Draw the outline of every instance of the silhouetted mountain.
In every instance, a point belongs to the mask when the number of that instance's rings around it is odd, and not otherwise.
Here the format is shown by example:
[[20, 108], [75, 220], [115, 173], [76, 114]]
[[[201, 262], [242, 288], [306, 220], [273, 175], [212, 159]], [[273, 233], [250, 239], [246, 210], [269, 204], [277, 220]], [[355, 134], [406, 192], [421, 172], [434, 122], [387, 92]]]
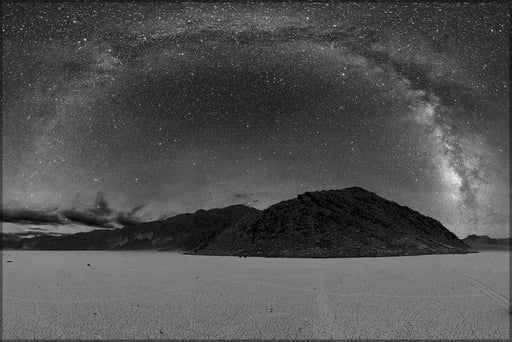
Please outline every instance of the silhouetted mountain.
[[121, 249], [152, 249], [181, 251], [200, 254], [293, 257], [350, 257], [450, 253], [463, 253], [473, 251], [437, 221], [408, 208], [387, 200], [361, 188], [354, 187], [341, 190], [310, 192], [300, 195], [296, 198], [278, 203], [263, 211], [241, 205], [235, 205], [221, 209], [199, 210], [192, 214], [184, 214], [157, 221], [139, 224], [112, 230], [100, 230], [61, 236], [39, 236], [23, 239], [13, 236], [2, 236], [3, 246], [28, 249], [69, 250], [98, 249], [102, 250]]
[[512, 238], [492, 238], [486, 235], [481, 236], [472, 234], [468, 236], [462, 240], [470, 247], [479, 250], [505, 250], [510, 249]]
[[[249, 213], [258, 212], [256, 209], [241, 205], [234, 205], [222, 209], [200, 210], [192, 214], [182, 214], [162, 220], [144, 223], [122, 228], [107, 230], [96, 230], [88, 232], [59, 236], [40, 236], [28, 239], [21, 239], [22, 244], [21, 248], [28, 249], [59, 250], [83, 250], [90, 249], [97, 250], [124, 249], [166, 249], [186, 251], [197, 249], [217, 233], [223, 230], [234, 221]], [[19, 242], [15, 241], [10, 237], [4, 241], [10, 245], [19, 245]]]
[[387, 200], [373, 193], [357, 187], [340, 190], [310, 192], [300, 195], [296, 198], [278, 203], [261, 212], [254, 211], [234, 223], [195, 253], [200, 254], [293, 257], [341, 257], [460, 253], [465, 253], [472, 250], [436, 220], [425, 216], [409, 208]]
[[16, 234], [0, 233], [0, 240], [1, 246], [0, 246], [2, 249], [9, 248], [17, 248], [15, 249], [22, 247], [22, 239]]

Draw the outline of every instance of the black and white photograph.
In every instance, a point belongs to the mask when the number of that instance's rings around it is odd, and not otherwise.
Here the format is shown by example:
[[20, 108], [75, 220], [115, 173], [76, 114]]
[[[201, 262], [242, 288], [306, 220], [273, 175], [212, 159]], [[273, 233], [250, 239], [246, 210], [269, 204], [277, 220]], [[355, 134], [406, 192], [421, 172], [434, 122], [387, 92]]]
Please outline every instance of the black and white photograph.
[[248, 1], [103, 1], [2, 1], [2, 67], [1, 336], [1, 340], [357, 340], [511, 340], [510, 271], [510, 2]]

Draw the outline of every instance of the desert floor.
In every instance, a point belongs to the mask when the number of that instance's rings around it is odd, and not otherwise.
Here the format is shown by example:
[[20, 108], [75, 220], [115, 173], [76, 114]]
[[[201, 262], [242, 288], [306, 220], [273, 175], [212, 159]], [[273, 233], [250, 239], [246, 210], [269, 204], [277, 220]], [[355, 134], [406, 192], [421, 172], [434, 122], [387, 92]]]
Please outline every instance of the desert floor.
[[488, 339], [509, 339], [509, 252], [483, 252], [478, 254], [336, 259], [283, 259], [194, 256], [163, 252], [31, 251], [3, 251], [2, 265], [3, 269], [3, 339], [46, 339], [82, 339], [257, 338], [355, 338]]

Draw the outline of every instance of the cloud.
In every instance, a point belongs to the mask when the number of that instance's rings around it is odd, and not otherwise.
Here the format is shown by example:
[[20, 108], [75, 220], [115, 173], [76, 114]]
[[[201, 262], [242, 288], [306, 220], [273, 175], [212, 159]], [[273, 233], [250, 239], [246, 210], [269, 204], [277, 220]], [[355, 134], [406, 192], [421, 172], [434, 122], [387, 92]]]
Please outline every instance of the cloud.
[[102, 216], [97, 214], [89, 208], [89, 210], [85, 209], [79, 210], [74, 209], [70, 209], [62, 212], [62, 213], [68, 220], [84, 224], [85, 225], [106, 228], [115, 228], [111, 223], [111, 218]]
[[23, 209], [1, 209], [2, 216], [1, 220], [4, 222], [27, 223], [27, 222], [45, 224], [43, 223], [57, 224], [61, 224], [65, 223], [65, 219], [61, 213], [51, 210], [45, 210]]
[[96, 197], [93, 208], [90, 209], [91, 212], [100, 216], [104, 216], [109, 215], [111, 214], [113, 210], [111, 209], [109, 204], [106, 199], [104, 193], [101, 191], [99, 191], [96, 196]]
[[232, 196], [233, 196], [234, 199], [239, 200], [247, 200], [254, 196], [254, 192], [253, 194], [252, 192], [248, 193], [234, 192]]
[[263, 199], [273, 194], [271, 192], [261, 191], [256, 192], [248, 191], [235, 191], [228, 196], [226, 200], [226, 205], [239, 204], [249, 205], [259, 203]]
[[138, 205], [133, 208], [130, 212], [118, 212], [115, 218], [115, 221], [120, 224], [124, 226], [129, 226], [139, 224], [145, 221], [140, 217], [136, 217], [135, 214], [147, 205]]
[[56, 208], [44, 210], [30, 209], [2, 209], [2, 216], [1, 220], [4, 222], [27, 223], [34, 224], [61, 224], [80, 223], [89, 226], [104, 228], [115, 228], [115, 223], [123, 225], [132, 225], [141, 223], [145, 221], [143, 218], [136, 215], [145, 205], [139, 205], [134, 207], [131, 211], [127, 212], [120, 211], [118, 212], [111, 208], [109, 203], [106, 198], [104, 193], [100, 191], [96, 196], [94, 203], [92, 207], [84, 207], [81, 203], [80, 194], [76, 193], [71, 202], [71, 207], [67, 209], [60, 209]]

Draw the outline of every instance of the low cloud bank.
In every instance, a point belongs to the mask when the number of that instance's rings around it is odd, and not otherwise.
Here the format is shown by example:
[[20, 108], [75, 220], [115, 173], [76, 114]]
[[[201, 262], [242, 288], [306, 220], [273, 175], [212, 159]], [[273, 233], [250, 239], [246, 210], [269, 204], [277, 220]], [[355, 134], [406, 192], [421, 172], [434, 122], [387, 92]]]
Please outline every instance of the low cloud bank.
[[138, 205], [128, 212], [122, 211], [116, 211], [112, 209], [103, 192], [99, 192], [92, 207], [85, 207], [80, 204], [79, 194], [74, 198], [70, 208], [66, 209], [52, 208], [54, 209], [27, 209], [23, 208], [13, 209], [1, 209], [1, 221], [25, 224], [59, 224], [80, 223], [89, 226], [104, 228], [115, 228], [116, 223], [123, 226], [128, 226], [138, 224], [144, 222], [143, 218], [136, 215], [146, 205]]
[[122, 224], [120, 225], [126, 226], [135, 225], [144, 222], [141, 218], [136, 216], [136, 213], [146, 206], [147, 205], [139, 205], [135, 207], [129, 212], [118, 212], [115, 219], [117, 223]]
[[47, 223], [61, 224], [65, 223], [66, 220], [64, 216], [58, 212], [54, 211], [41, 210], [25, 209], [2, 209], [2, 219], [1, 217], [2, 222], [29, 223], [38, 224], [49, 224]]

